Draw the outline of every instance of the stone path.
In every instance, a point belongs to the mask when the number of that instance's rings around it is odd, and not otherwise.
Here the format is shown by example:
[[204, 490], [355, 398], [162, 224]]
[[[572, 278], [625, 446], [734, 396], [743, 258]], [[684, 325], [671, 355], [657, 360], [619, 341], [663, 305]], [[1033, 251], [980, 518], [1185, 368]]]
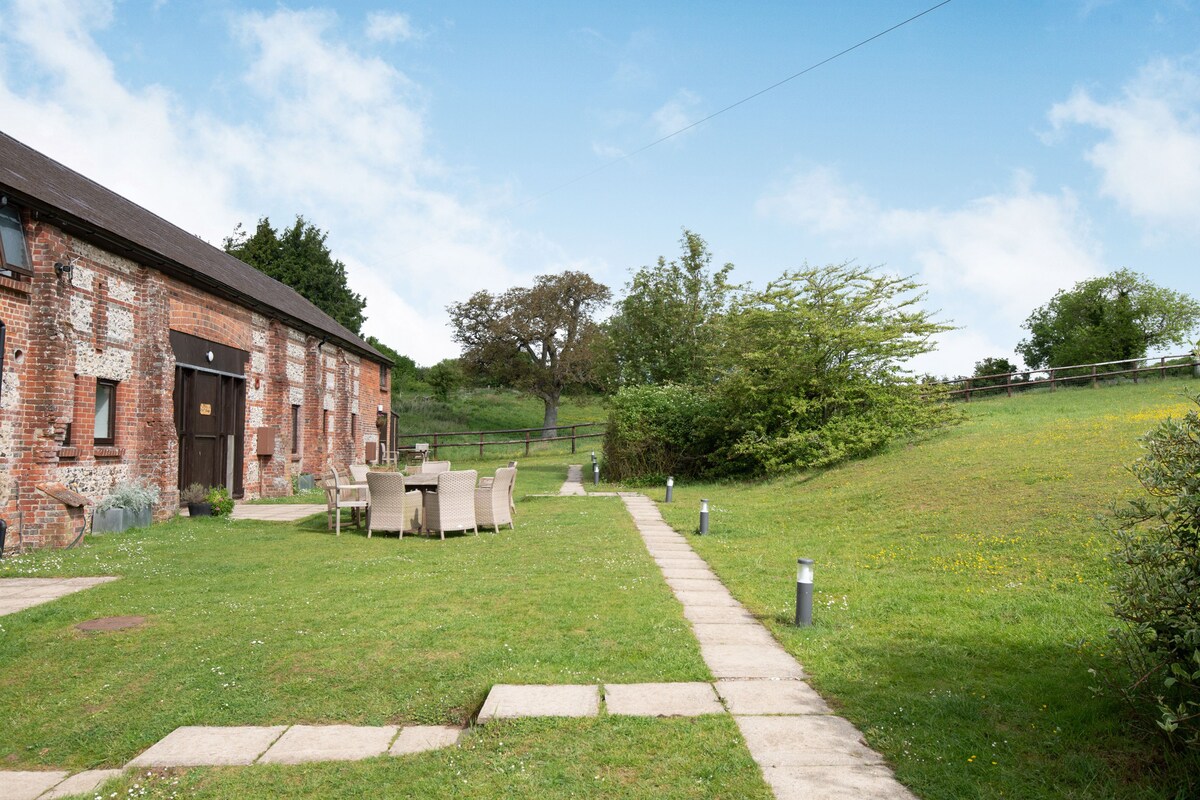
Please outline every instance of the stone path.
[[[705, 662], [717, 680], [713, 683], [528, 686], [493, 686], [477, 720], [482, 725], [497, 719], [531, 716], [597, 716], [602, 698], [608, 713], [648, 716], [694, 716], [730, 712], [765, 779], [779, 800], [916, 800], [895, 778], [879, 754], [867, 747], [860, 732], [847, 720], [833, 715], [825, 702], [804, 680], [803, 668], [732, 596], [684, 537], [665, 523], [655, 503], [640, 493], [619, 493], [647, 547], [691, 623]], [[584, 494], [578, 467], [573, 467], [559, 494]]]
[[559, 496], [586, 496], [587, 494], [582, 484], [582, 465], [569, 465], [567, 479], [562, 485], [559, 492]]
[[325, 511], [326, 506], [318, 504], [244, 504], [236, 504], [230, 517], [235, 520], [254, 520], [263, 521], [294, 522]]
[[[124, 769], [229, 765], [248, 765], [256, 763], [297, 764], [318, 761], [352, 761], [384, 755], [399, 756], [452, 746], [457, 743], [462, 731], [458, 728], [446, 726], [377, 727], [341, 725], [313, 726], [180, 727], [128, 763]], [[0, 800], [42, 800], [92, 792], [105, 781], [120, 774], [124, 770], [92, 770], [72, 775], [65, 771], [0, 772]]]
[[78, 578], [0, 578], [0, 616], [13, 613], [89, 588], [118, 579], [117, 577], [82, 577]]

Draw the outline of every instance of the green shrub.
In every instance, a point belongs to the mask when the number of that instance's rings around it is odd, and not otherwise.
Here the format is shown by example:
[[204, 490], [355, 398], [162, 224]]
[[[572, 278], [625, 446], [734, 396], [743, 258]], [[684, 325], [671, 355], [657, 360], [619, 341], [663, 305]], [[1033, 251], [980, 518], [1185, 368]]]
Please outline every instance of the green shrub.
[[1178, 745], [1200, 752], [1200, 416], [1193, 409], [1182, 419], [1166, 419], [1142, 439], [1146, 453], [1130, 467], [1147, 492], [1116, 512], [1111, 529], [1116, 541], [1115, 563], [1117, 567], [1113, 606], [1121, 625], [1113, 632], [1133, 672], [1132, 681], [1125, 689], [1125, 695]]
[[227, 489], [223, 487], [213, 487], [209, 492], [205, 500], [212, 505], [214, 516], [222, 516], [231, 513], [234, 505], [234, 503]]
[[697, 475], [704, 468], [711, 430], [715, 423], [714, 403], [696, 387], [669, 385], [625, 387], [610, 400], [610, 413], [604, 452], [606, 477], [612, 480], [658, 482], [668, 476]]
[[159, 497], [159, 491], [157, 487], [138, 483], [123, 483], [117, 485], [110, 494], [103, 499], [97, 506], [97, 511], [103, 511], [116, 508], [138, 509], [152, 507], [157, 504]]

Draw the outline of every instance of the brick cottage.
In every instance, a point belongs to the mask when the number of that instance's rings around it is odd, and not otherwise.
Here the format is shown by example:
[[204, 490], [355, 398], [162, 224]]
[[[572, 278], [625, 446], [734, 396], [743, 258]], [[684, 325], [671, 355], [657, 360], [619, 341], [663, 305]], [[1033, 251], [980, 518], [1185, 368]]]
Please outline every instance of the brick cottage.
[[82, 531], [90, 515], [80, 496], [96, 502], [121, 483], [139, 481], [159, 487], [161, 499], [154, 518], [168, 518], [179, 506], [179, 489], [192, 483], [227, 487], [235, 498], [290, 494], [292, 476], [374, 458], [386, 436], [390, 389], [390, 360], [290, 288], [0, 132], [0, 316], [4, 339], [0, 396], [0, 516], [9, 523], [8, 548], [67, 545]]

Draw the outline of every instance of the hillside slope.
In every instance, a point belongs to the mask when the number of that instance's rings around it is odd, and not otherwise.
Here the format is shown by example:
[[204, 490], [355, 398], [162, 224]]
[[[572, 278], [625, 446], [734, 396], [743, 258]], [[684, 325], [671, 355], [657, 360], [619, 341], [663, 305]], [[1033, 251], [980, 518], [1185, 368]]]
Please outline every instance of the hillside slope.
[[[676, 488], [677, 503], [663, 510], [679, 530], [695, 530], [698, 498], [710, 499], [712, 535], [692, 541], [732, 590], [803, 663], [813, 682], [892, 761], [900, 778], [923, 798], [1075, 797], [1168, 798], [1197, 764], [1164, 764], [1157, 743], [1132, 736], [1121, 704], [1090, 689], [1099, 682], [1088, 670], [1106, 671], [1114, 660], [1105, 635], [1113, 621], [1106, 604], [1110, 544], [1094, 517], [1112, 503], [1138, 490], [1125, 466], [1140, 453], [1136, 439], [1158, 420], [1194, 408], [1184, 394], [1200, 392], [1200, 381], [1173, 379], [1120, 387], [1064, 390], [970, 403], [962, 426], [841, 468], [757, 484], [713, 484]], [[796, 557], [816, 559], [816, 625], [802, 632], [793, 626]]]

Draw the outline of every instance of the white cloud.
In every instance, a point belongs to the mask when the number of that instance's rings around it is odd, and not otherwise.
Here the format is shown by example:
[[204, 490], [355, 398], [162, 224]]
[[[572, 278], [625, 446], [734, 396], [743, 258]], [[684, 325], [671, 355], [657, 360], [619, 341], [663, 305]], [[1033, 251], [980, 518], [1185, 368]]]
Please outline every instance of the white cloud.
[[1009, 191], [975, 199], [957, 210], [885, 208], [858, 188], [845, 183], [834, 169], [819, 167], [801, 173], [758, 203], [758, 211], [844, 243], [893, 254], [887, 261], [898, 269], [912, 268], [929, 288], [942, 296], [972, 297], [1013, 323], [1021, 321], [1032, 308], [1048, 299], [1054, 292], [1102, 270], [1099, 249], [1089, 231], [1088, 223], [1071, 193], [1047, 194], [1033, 190], [1029, 176], [1019, 175]]
[[419, 38], [420, 35], [413, 26], [409, 17], [403, 13], [375, 11], [368, 13], [365, 28], [365, 34], [369, 40], [377, 42], [386, 42], [391, 43]]
[[278, 227], [299, 213], [329, 233], [329, 248], [346, 263], [351, 287], [368, 298], [365, 330], [421, 363], [430, 364], [459, 352], [445, 324], [445, 306], [482, 288], [497, 290], [526, 281], [536, 272], [550, 272], [567, 260], [556, 247], [535, 237], [523, 236], [490, 218], [488, 210], [508, 200], [507, 187], [467, 187], [474, 201], [459, 200], [460, 188], [447, 185], [454, 172], [428, 153], [423, 90], [388, 62], [365, 55], [338, 34], [333, 12], [281, 10], [232, 16], [230, 26], [244, 61], [226, 67], [240, 76], [255, 111], [253, 123], [222, 119], [159, 85], [135, 88], [123, 83], [93, 36], [112, 21], [113, 5], [103, 1], [18, 0], [0, 22], [0, 115], [6, 132], [217, 245], [238, 221], [251, 225], [267, 214]]
[[1200, 76], [1192, 63], [1162, 59], [1149, 64], [1124, 89], [1122, 96], [1109, 102], [1098, 102], [1085, 90], [1076, 90], [1067, 101], [1054, 105], [1049, 116], [1057, 132], [1069, 125], [1084, 125], [1102, 131], [1105, 136], [1088, 150], [1086, 157], [1101, 173], [1101, 191], [1133, 214], [1153, 223], [1163, 223], [1194, 232], [1196, 219], [1200, 212]]
[[696, 121], [695, 111], [701, 100], [698, 94], [686, 89], [680, 89], [673, 97], [660, 107], [650, 116], [656, 135], [660, 137], [668, 136], [677, 132]]

